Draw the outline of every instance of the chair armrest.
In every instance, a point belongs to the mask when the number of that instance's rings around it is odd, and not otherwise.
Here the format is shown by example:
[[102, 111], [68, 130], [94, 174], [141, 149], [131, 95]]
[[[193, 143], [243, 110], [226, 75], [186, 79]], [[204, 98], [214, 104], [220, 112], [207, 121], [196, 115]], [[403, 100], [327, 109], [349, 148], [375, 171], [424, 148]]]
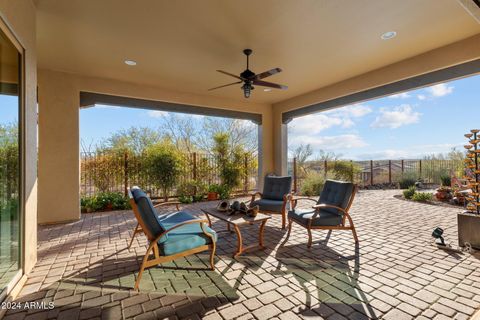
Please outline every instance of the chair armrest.
[[179, 204], [180, 205], [183, 203], [179, 202], [161, 202], [163, 203], [159, 203], [153, 206], [155, 208], [157, 208], [161, 206], [176, 205], [176, 209], [179, 210], [180, 210]]
[[339, 210], [345, 214], [348, 212], [344, 209], [340, 207], [332, 205], [326, 204], [318, 204], [312, 207], [313, 208], [317, 210], [324, 208], [333, 208]]
[[256, 192], [251, 195], [251, 200], [247, 202], [254, 202], [257, 195], [261, 198], [263, 197], [263, 194], [260, 192]]
[[296, 196], [292, 193], [287, 196], [287, 200], [291, 199], [290, 200], [290, 205], [292, 209], [296, 209], [295, 208], [297, 205], [299, 200], [307, 200], [312, 201], [316, 203], [317, 203], [317, 200], [307, 197], [300, 197]]

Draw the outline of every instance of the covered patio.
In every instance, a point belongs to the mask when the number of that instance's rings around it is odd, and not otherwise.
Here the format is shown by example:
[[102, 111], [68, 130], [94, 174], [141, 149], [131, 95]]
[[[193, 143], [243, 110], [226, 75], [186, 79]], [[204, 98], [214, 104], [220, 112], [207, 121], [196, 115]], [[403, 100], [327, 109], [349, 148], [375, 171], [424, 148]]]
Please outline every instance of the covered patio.
[[[360, 239], [360, 245], [356, 247], [349, 231], [314, 232], [314, 244], [310, 250], [306, 245], [306, 233], [303, 228], [295, 227], [288, 243], [283, 247], [278, 246], [286, 234], [277, 227], [280, 222], [278, 216], [268, 222], [265, 233], [266, 249], [232, 259], [236, 243], [235, 234], [222, 234], [215, 259], [216, 271], [205, 271], [209, 254], [200, 254], [147, 270], [138, 294], [131, 290], [146, 244], [145, 238], [139, 236], [130, 250], [126, 248], [136, 222], [132, 212], [113, 212], [83, 215], [80, 221], [66, 224], [39, 227], [38, 261], [16, 301], [55, 302], [55, 310], [9, 311], [4, 319], [94, 319], [143, 319], [158, 318], [181, 319], [268, 319], [272, 318], [289, 319], [305, 318], [354, 319], [380, 318], [386, 319], [468, 319], [480, 306], [479, 289], [480, 257], [467, 254], [450, 254], [431, 245], [430, 231], [438, 225], [444, 226], [450, 238], [456, 238], [456, 209], [402, 201], [392, 197], [400, 191], [360, 191], [351, 211]], [[254, 226], [246, 234], [246, 242], [256, 241], [257, 230]], [[188, 205], [187, 211], [198, 214], [201, 205]], [[219, 230], [226, 227], [216, 220], [213, 227]], [[411, 228], [415, 220], [415, 231]]]
[[[32, 304], [29, 308], [0, 308], [0, 318], [10, 319], [294, 319], [298, 318], [339, 319], [469, 319], [480, 307], [480, 261], [478, 255], [441, 251], [432, 245], [431, 231], [439, 225], [446, 230], [447, 240], [456, 243], [458, 208], [403, 201], [395, 197], [400, 190], [362, 190], [355, 199], [351, 211], [360, 242], [355, 244], [349, 231], [313, 231], [313, 247], [307, 248], [307, 231], [294, 223], [291, 237], [282, 248], [286, 235], [277, 214], [265, 226], [265, 248], [232, 258], [237, 239], [234, 233], [219, 234], [214, 271], [207, 270], [208, 253], [196, 254], [145, 270], [139, 292], [132, 289], [148, 242], [142, 233], [127, 247], [137, 222], [132, 210], [81, 214], [81, 202], [79, 110], [101, 104], [116, 105], [160, 111], [246, 119], [258, 124], [258, 191], [267, 175], [287, 176], [288, 150], [288, 123], [294, 118], [480, 74], [480, 6], [477, 0], [450, 0], [292, 1], [284, 0], [252, 1], [68, 0], [0, 0], [0, 34], [4, 42], [12, 45], [15, 84], [0, 71], [0, 90], [16, 96], [17, 145], [15, 190], [5, 192], [7, 201], [15, 200], [16, 226], [9, 228], [8, 241], [1, 244], [9, 250], [14, 271], [0, 288], [0, 302]], [[270, 74], [280, 90], [262, 90], [259, 78], [245, 78], [245, 58], [241, 52], [248, 48], [254, 49], [247, 69]], [[202, 209], [217, 203], [207, 202], [185, 206], [193, 216], [202, 216]], [[245, 242], [256, 242], [258, 230], [256, 225], [245, 228]], [[207, 90], [235, 79], [241, 82], [218, 90]], [[213, 230], [224, 229], [224, 223], [213, 218]]]

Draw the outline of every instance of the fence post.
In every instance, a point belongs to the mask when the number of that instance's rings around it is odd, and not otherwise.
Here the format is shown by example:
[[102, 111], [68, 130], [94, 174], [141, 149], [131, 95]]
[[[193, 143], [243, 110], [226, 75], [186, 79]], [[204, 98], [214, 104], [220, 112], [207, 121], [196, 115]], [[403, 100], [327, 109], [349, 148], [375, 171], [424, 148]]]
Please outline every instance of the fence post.
[[404, 170], [404, 161], [402, 158], [401, 163], [401, 170], [403, 176]]
[[247, 194], [248, 192], [248, 154], [245, 154], [244, 161], [244, 170], [245, 174], [244, 177], [244, 193]]
[[126, 198], [128, 195], [128, 181], [129, 183], [128, 174], [128, 154], [126, 151], [124, 154], [124, 194]]
[[423, 177], [422, 176], [422, 160], [419, 160], [419, 178]]
[[353, 184], [354, 180], [354, 175], [353, 164], [353, 160], [350, 160], [351, 170], [351, 181]]
[[297, 193], [297, 168], [296, 157], [294, 157], [293, 160], [293, 177], [294, 185], [293, 187], [294, 193]]
[[390, 159], [389, 161], [389, 184], [393, 183], [392, 182], [392, 163]]
[[327, 175], [327, 160], [324, 160], [324, 178], [326, 181]]
[[[193, 155], [193, 160], [192, 158], [193, 164], [193, 179], [196, 183], [197, 177], [197, 153], [195, 152], [193, 152], [192, 157]], [[194, 191], [194, 195], [198, 194], [197, 193], [197, 185], [195, 182]]]
[[370, 160], [370, 185], [373, 185], [374, 178], [373, 177], [373, 160]]

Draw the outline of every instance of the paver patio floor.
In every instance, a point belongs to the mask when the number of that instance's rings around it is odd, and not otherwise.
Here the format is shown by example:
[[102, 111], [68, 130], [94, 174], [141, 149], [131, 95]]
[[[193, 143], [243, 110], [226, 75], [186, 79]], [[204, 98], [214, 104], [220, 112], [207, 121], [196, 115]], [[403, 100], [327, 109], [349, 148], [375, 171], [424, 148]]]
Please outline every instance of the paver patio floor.
[[[393, 197], [399, 190], [377, 191], [361, 191], [356, 197], [351, 212], [360, 240], [359, 246], [355, 246], [351, 233], [347, 231], [315, 231], [313, 248], [307, 249], [307, 231], [295, 224], [290, 239], [284, 247], [279, 246], [287, 232], [280, 229], [280, 217], [276, 216], [268, 222], [265, 232], [266, 250], [248, 253], [235, 260], [231, 258], [237, 241], [234, 234], [221, 234], [218, 243], [215, 271], [207, 271], [208, 252], [150, 269], [143, 276], [140, 294], [131, 290], [146, 247], [145, 236], [138, 236], [130, 250], [126, 248], [136, 221], [131, 211], [82, 215], [81, 221], [66, 224], [40, 227], [38, 241], [38, 261], [17, 301], [35, 301], [54, 302], [55, 308], [51, 310], [9, 310], [5, 319], [130, 319], [180, 318], [199, 319], [267, 319], [276, 318], [292, 320], [298, 318], [316, 319], [371, 318], [394, 319], [468, 319], [480, 306], [480, 257], [474, 255], [449, 253], [437, 249], [431, 245], [431, 233], [434, 227], [443, 226], [448, 241], [456, 242], [456, 215], [461, 209], [407, 202]], [[246, 242], [256, 241], [258, 225], [244, 229]], [[195, 212], [206, 203], [188, 206], [188, 211]], [[214, 220], [213, 228], [219, 230], [225, 227], [220, 221]]]

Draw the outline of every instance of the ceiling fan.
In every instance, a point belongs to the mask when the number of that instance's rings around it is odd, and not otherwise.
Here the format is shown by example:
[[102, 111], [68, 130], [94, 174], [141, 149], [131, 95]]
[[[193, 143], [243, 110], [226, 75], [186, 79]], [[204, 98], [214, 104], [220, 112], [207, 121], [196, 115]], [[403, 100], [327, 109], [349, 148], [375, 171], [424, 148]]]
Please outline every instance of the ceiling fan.
[[241, 89], [243, 90], [245, 98], [249, 98], [253, 89], [254, 89], [253, 85], [255, 85], [278, 89], [285, 90], [288, 88], [287, 86], [265, 81], [261, 80], [263, 79], [283, 71], [279, 68], [274, 68], [270, 70], [257, 74], [249, 70], [249, 57], [252, 53], [252, 49], [244, 49], [243, 52], [247, 58], [247, 68], [238, 76], [234, 74], [221, 70], [216, 70], [216, 71], [233, 77], [239, 80], [235, 82], [220, 86], [208, 89], [209, 91], [233, 85], [243, 83]]

